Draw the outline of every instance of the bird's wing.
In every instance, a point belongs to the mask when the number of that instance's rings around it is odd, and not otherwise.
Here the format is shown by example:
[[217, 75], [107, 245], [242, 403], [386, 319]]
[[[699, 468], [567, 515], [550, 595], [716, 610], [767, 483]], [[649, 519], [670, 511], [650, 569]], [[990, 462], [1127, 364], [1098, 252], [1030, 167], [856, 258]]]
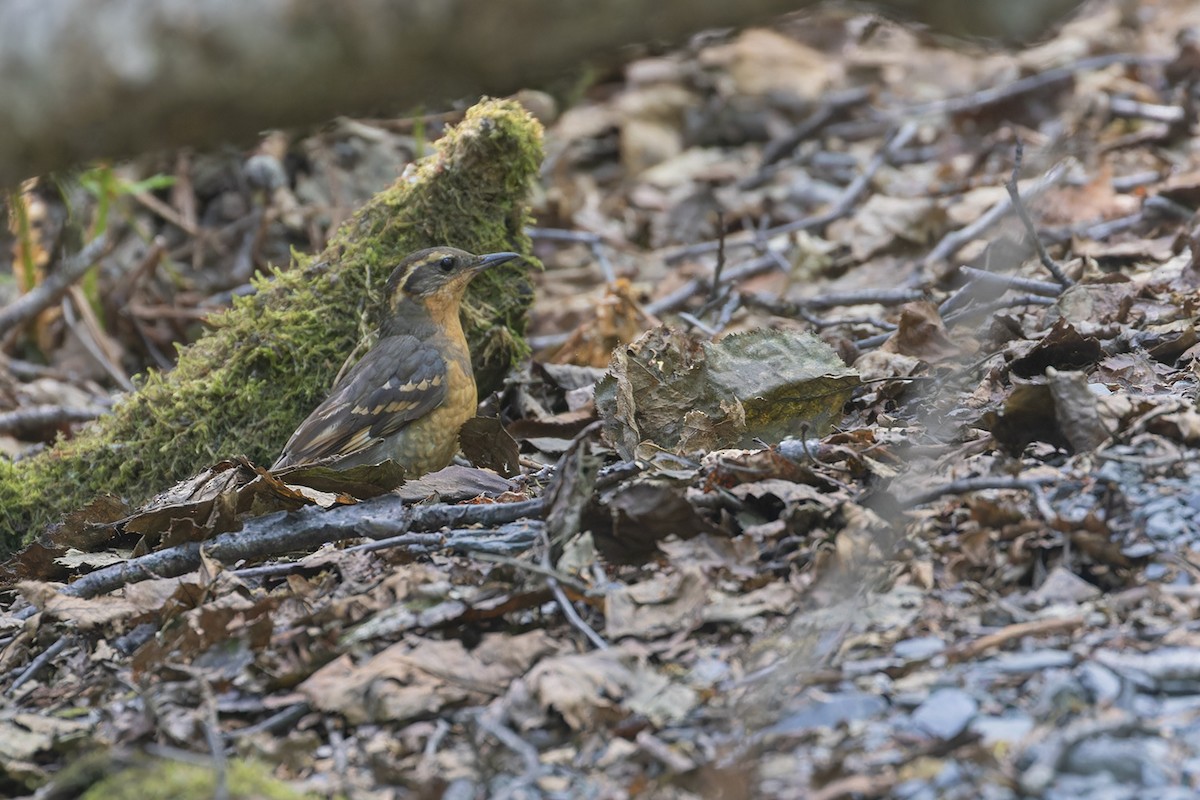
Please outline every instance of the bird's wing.
[[316, 461], [333, 456], [347, 456], [361, 451], [434, 410], [443, 402], [446, 395], [447, 364], [434, 348], [409, 335], [384, 337], [361, 359], [332, 391], [329, 397], [302, 422], [290, 439], [272, 469]]

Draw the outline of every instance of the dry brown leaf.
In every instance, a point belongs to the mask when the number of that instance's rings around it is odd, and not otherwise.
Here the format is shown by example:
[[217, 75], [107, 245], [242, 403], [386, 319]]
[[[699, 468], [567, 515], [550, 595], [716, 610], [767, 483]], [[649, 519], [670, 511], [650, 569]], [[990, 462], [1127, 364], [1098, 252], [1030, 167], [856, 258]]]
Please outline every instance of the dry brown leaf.
[[720, 67], [727, 71], [733, 83], [727, 90], [728, 95], [764, 95], [775, 92], [813, 101], [822, 94], [836, 77], [839, 70], [837, 63], [826, 56], [778, 32], [761, 28], [752, 28], [742, 32], [732, 44], [705, 49], [701, 55], [701, 63], [710, 67]]
[[607, 594], [605, 601], [606, 632], [609, 638], [618, 639], [624, 636], [633, 636], [644, 639], [670, 635], [690, 630], [702, 623], [705, 604], [708, 600], [709, 584], [702, 571], [696, 566], [686, 566], [677, 572], [656, 576], [640, 583], [618, 589]]
[[856, 261], [864, 261], [900, 242], [922, 245], [930, 241], [946, 228], [945, 213], [938, 202], [927, 198], [891, 197], [873, 194], [851, 217], [831, 223], [825, 235], [832, 240], [847, 242]]
[[881, 347], [884, 351], [921, 359], [931, 364], [962, 356], [963, 347], [948, 335], [936, 304], [926, 301], [907, 304], [903, 307], [897, 329]]
[[80, 598], [60, 593], [61, 586], [37, 581], [20, 581], [16, 587], [29, 602], [52, 618], [73, 622], [80, 630], [87, 630], [134, 614], [138, 611], [134, 604], [123, 599], [106, 596], [88, 599]]
[[622, 655], [613, 649], [582, 654], [560, 656], [542, 660], [526, 677], [525, 681], [540, 702], [560, 714], [573, 730], [591, 729], [603, 721], [616, 719], [624, 715], [620, 710], [620, 702], [637, 684], [637, 675], [624, 663]]
[[488, 634], [474, 651], [469, 651], [457, 640], [434, 640], [414, 637], [389, 647], [360, 664], [355, 664], [349, 656], [343, 656], [314, 673], [298, 688], [316, 708], [339, 713], [355, 724], [370, 721], [402, 722], [467, 701], [482, 703], [506, 690], [510, 682], [528, 670], [533, 661], [558, 649], [543, 630], [518, 635]]

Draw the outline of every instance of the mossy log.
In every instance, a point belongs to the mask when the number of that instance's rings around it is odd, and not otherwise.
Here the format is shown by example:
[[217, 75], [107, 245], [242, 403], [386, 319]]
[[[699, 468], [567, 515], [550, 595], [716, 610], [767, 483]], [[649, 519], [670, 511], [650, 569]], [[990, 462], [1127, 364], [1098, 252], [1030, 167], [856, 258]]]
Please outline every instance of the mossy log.
[[[209, 319], [212, 330], [181, 351], [176, 367], [168, 373], [151, 372], [140, 379], [137, 391], [119, 400], [112, 412], [37, 457], [16, 463], [0, 460], [0, 551], [13, 548], [57, 518], [107, 492], [135, 503], [225, 457], [243, 453], [257, 463], [270, 464], [293, 429], [322, 398], [347, 357], [374, 332], [378, 295], [393, 266], [412, 250], [445, 243], [476, 252], [507, 250], [529, 254], [527, 196], [542, 159], [541, 126], [515, 102], [490, 100], [471, 108], [463, 122], [439, 141], [436, 153], [407, 170], [392, 186], [372, 199], [339, 229], [324, 252], [313, 258], [297, 256], [291, 268], [257, 280], [257, 294], [236, 300], [232, 308]], [[532, 295], [526, 265], [506, 265], [473, 281], [463, 312], [481, 393], [492, 389], [524, 349], [525, 313]]]

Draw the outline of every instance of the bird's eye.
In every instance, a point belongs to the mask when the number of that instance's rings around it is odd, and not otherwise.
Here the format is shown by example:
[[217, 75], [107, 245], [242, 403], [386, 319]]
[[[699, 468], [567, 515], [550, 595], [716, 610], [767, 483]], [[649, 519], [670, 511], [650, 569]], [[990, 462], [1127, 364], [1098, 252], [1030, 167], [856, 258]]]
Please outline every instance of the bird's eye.
[[455, 267], [455, 259], [449, 255], [441, 259], [438, 263], [440, 270], [448, 273]]

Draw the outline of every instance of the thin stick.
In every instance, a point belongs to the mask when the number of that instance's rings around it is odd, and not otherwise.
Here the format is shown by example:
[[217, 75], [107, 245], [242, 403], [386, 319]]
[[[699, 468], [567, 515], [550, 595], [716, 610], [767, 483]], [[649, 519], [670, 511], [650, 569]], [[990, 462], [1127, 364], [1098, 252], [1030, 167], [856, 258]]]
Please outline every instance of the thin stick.
[[724, 247], [745, 249], [758, 246], [759, 242], [779, 235], [821, 227], [848, 214], [878, 172], [897, 152], [907, 145], [919, 129], [915, 122], [905, 122], [873, 157], [864, 169], [843, 191], [835, 203], [826, 211], [764, 230], [752, 240], [738, 240], [722, 244], [722, 240], [712, 240], [683, 247], [667, 252], [664, 256], [665, 263], [675, 263], [685, 259], [718, 251]]
[[725, 249], [726, 237], [723, 212], [718, 209], [717, 214], [718, 241], [717, 260], [714, 270], [709, 293], [709, 302], [715, 302], [718, 297], [721, 277], [726, 261], [726, 253]]
[[1010, 179], [1006, 184], [1006, 189], [1012, 201], [1013, 206], [1035, 247], [1041, 262], [1060, 285], [1067, 288], [1073, 284], [1059, 264], [1050, 257], [1038, 234], [1037, 230], [1021, 197], [1017, 181], [1023, 158], [1023, 143], [1018, 138], [1015, 148], [1014, 166]]
[[554, 595], [567, 620], [589, 640], [593, 646], [600, 650], [607, 650], [610, 646], [603, 638], [582, 619], [563, 590], [558, 580], [553, 574], [553, 568], [550, 562], [550, 553], [551, 547], [547, 531], [543, 528], [541, 536], [542, 542], [541, 565], [547, 572], [546, 577], [547, 583]]
[[89, 421], [104, 413], [105, 409], [98, 407], [76, 407], [45, 405], [36, 405], [17, 409], [13, 411], [0, 413], [0, 433], [13, 434], [19, 438], [33, 431], [43, 431], [48, 428], [56, 428], [66, 424]]
[[1039, 306], [1051, 306], [1056, 304], [1056, 299], [1038, 295], [1026, 295], [1000, 298], [991, 302], [975, 306], [970, 306], [957, 312], [944, 315], [943, 320], [944, 324], [949, 327], [958, 324], [967, 319], [971, 319], [1003, 309], [1026, 305]]
[[[656, 317], [676, 310], [683, 306], [693, 297], [704, 291], [710, 283], [706, 279], [693, 279], [669, 294], [644, 306], [644, 310], [649, 314]], [[778, 263], [774, 255], [769, 254], [755, 258], [727, 271], [725, 275], [726, 283], [730, 285], [766, 272], [775, 267]]]
[[[978, 238], [1002, 219], [1012, 206], [1011, 196], [1006, 196], [997, 202], [974, 222], [947, 235], [926, 255], [922, 262], [923, 269], [947, 260], [968, 242]], [[1029, 199], [1036, 198], [1051, 186], [1057, 184], [1065, 174], [1066, 162], [1060, 162], [1053, 167], [1024, 194]]]
[[7, 336], [10, 331], [26, 323], [59, 300], [69, 287], [81, 278], [103, 254], [108, 246], [107, 234], [100, 234], [76, 254], [64, 260], [59, 269], [48, 277], [39, 285], [0, 311], [0, 338]]
[[998, 647], [1015, 640], [1033, 636], [1039, 636], [1070, 632], [1083, 625], [1084, 619], [1081, 615], [1070, 617], [1056, 617], [1012, 624], [1000, 630], [954, 648], [946, 654], [951, 661], [959, 661], [973, 658], [994, 647]]
[[605, 251], [605, 241], [597, 234], [589, 232], [554, 228], [540, 228], [530, 226], [525, 229], [527, 235], [536, 240], [575, 242], [586, 244], [599, 265], [607, 283], [612, 284], [616, 279], [615, 270]]
[[1047, 297], [1058, 297], [1062, 292], [1062, 287], [1055, 283], [1013, 276], [1001, 275], [984, 270], [963, 266], [959, 271], [970, 278], [972, 282], [1004, 289], [1016, 289], [1030, 293]]
[[989, 297], [1005, 293], [1011, 289], [1020, 289], [1034, 295], [1050, 298], [1057, 298], [1064, 289], [1059, 284], [1022, 278], [1015, 276], [999, 274], [964, 266], [958, 270], [969, 278], [968, 282], [940, 304], [938, 310], [943, 319], [952, 313], [965, 307], [986, 291]]
[[1054, 477], [1024, 478], [1002, 477], [978, 477], [958, 480], [943, 485], [900, 501], [901, 508], [910, 509], [934, 501], [945, 495], [960, 495], [985, 490], [1020, 490], [1032, 492], [1038, 486], [1058, 480]]
[[124, 392], [132, 392], [136, 389], [128, 376], [105, 346], [107, 337], [102, 330], [82, 290], [76, 286], [70, 286], [62, 302], [63, 317], [66, 323], [89, 354]]
[[7, 691], [10, 696], [14, 693], [23, 685], [30, 680], [56, 657], [72, 642], [72, 638], [68, 636], [58, 639], [32, 661], [26, 669], [17, 677]]
[[1084, 58], [1071, 64], [1049, 69], [1002, 86], [994, 87], [964, 95], [917, 105], [894, 109], [888, 116], [893, 119], [932, 115], [961, 113], [1004, 102], [1025, 94], [1062, 82], [1073, 79], [1078, 72], [1103, 69], [1117, 63], [1147, 64], [1162, 63], [1166, 59], [1127, 53], [1117, 53]]

